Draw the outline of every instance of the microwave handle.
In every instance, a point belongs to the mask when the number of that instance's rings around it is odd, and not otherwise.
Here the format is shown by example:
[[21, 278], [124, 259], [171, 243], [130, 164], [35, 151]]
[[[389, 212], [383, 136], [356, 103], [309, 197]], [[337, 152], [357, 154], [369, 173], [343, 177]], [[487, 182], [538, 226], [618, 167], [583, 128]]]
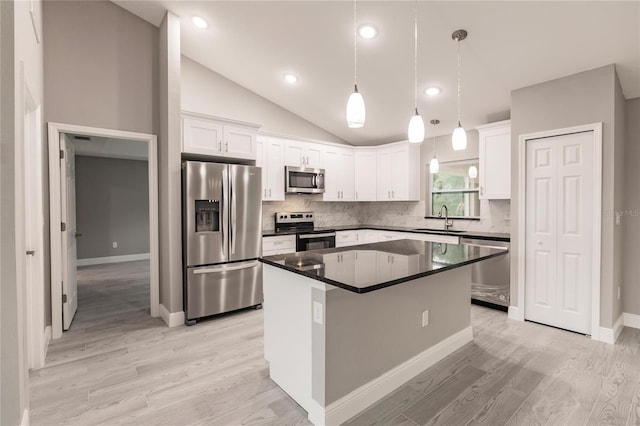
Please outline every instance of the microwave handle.
[[315, 188], [319, 187], [318, 186], [317, 182], [318, 178], [317, 180], [318, 175], [316, 174], [315, 173], [312, 177], [312, 186]]
[[315, 175], [315, 187], [319, 189], [322, 187], [324, 187], [324, 175], [322, 174], [319, 174]]

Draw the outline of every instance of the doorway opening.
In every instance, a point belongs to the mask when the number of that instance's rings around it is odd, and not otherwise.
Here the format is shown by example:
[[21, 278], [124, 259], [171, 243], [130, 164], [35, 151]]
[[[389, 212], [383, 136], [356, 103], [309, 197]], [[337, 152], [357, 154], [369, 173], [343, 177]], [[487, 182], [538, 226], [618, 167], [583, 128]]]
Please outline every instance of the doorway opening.
[[70, 329], [77, 311], [83, 326], [98, 321], [118, 321], [118, 315], [129, 315], [132, 311], [155, 317], [159, 316], [158, 250], [157, 154], [156, 137], [152, 135], [49, 123], [52, 307], [52, 338], [59, 338], [64, 330]]

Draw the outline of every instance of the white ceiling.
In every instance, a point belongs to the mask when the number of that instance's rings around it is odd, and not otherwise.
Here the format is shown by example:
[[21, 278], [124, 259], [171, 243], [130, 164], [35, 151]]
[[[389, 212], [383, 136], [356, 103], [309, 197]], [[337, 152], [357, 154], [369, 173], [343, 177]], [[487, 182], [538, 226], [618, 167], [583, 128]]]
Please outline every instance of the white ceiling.
[[[157, 26], [167, 9], [181, 16], [182, 53], [188, 57], [355, 145], [366, 145], [406, 139], [406, 128], [413, 109], [413, 2], [393, 1], [358, 1], [358, 23], [373, 23], [380, 33], [372, 40], [358, 39], [358, 86], [366, 101], [367, 117], [364, 129], [348, 129], [345, 120], [345, 105], [353, 87], [353, 3], [349, 1], [233, 1], [221, 2], [148, 0], [114, 2]], [[489, 122], [509, 118], [510, 92], [515, 89], [614, 63], [617, 68], [625, 98], [640, 97], [640, 1], [563, 2], [557, 1], [469, 1], [420, 1], [419, 6], [419, 110], [426, 122], [433, 118], [442, 120], [434, 134], [449, 134], [456, 125], [456, 45], [450, 34], [459, 27], [469, 30], [469, 37], [461, 43], [462, 61], [462, 123], [467, 129]], [[208, 29], [199, 30], [190, 22], [193, 15], [203, 16], [209, 23]], [[291, 87], [281, 79], [284, 72], [292, 72], [299, 76], [299, 83]], [[443, 94], [429, 99], [422, 91], [432, 85], [440, 87]], [[427, 136], [434, 133], [428, 124]]]

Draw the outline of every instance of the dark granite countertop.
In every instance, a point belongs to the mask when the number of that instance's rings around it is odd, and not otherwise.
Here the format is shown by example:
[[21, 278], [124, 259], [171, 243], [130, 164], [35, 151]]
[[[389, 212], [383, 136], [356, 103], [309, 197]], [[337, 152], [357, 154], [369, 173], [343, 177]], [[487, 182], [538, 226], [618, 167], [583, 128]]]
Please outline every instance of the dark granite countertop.
[[[414, 228], [395, 226], [373, 225], [359, 224], [361, 225], [347, 225], [322, 228], [318, 227], [314, 229], [315, 231], [332, 230], [340, 231], [355, 230], [375, 230], [420, 233], [426, 234], [445, 235], [458, 236], [468, 238], [473, 238], [494, 241], [501, 241], [510, 242], [510, 234], [502, 233], [496, 233], [477, 231], [449, 232], [435, 229], [425, 231]], [[263, 237], [283, 235], [290, 235], [297, 233], [294, 231], [275, 232], [275, 230], [264, 230], [262, 233]]]
[[261, 262], [277, 267], [357, 293], [364, 293], [399, 284], [418, 278], [442, 272], [494, 257], [506, 254], [508, 250], [458, 244], [435, 243], [404, 239], [400, 240], [366, 244], [355, 246], [317, 250], [263, 257]]

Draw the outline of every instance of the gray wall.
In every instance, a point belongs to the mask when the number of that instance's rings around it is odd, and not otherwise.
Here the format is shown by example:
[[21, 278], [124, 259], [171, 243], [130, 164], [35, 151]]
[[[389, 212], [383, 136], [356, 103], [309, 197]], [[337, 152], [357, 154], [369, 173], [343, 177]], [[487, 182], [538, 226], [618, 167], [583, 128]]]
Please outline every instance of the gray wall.
[[[149, 210], [148, 161], [81, 156], [76, 156], [75, 166], [76, 180], [76, 193], [77, 231], [83, 235], [77, 239], [77, 251], [78, 259], [149, 253]], [[113, 242], [119, 243], [117, 248], [112, 247]]]
[[46, 109], [45, 113], [46, 121], [50, 121], [137, 132], [157, 134], [159, 127], [158, 104], [158, 29], [140, 18], [108, 1], [71, 2], [67, 1], [46, 1], [44, 5], [44, 38], [46, 45], [44, 56]]
[[159, 30], [160, 116], [160, 132], [158, 142], [159, 202], [160, 208], [159, 214], [160, 230], [159, 234], [160, 252], [160, 302], [170, 313], [183, 311], [182, 300], [182, 278], [181, 199], [181, 141], [180, 96], [181, 63], [180, 54], [180, 17], [168, 12], [165, 16]]
[[222, 117], [261, 124], [262, 129], [287, 135], [338, 142], [344, 142], [338, 137], [313, 124], [289, 111], [190, 59], [182, 56], [182, 81], [181, 85], [182, 109]]
[[[54, 122], [156, 134], [159, 130], [158, 93], [158, 29], [154, 26], [108, 1], [71, 2], [54, 0], [43, 3], [43, 24], [45, 87], [44, 122]], [[45, 220], [45, 303], [47, 324], [51, 324], [49, 237], [49, 225]], [[43, 186], [46, 192], [44, 203], [44, 217], [49, 218], [48, 179], [48, 163], [44, 161]], [[43, 157], [48, 159], [48, 148], [46, 142], [43, 147]]]
[[[614, 65], [610, 65], [570, 76], [512, 91], [511, 99], [512, 156], [511, 161], [512, 176], [511, 229], [511, 296], [512, 304], [517, 304], [518, 261], [521, 255], [518, 250], [518, 244], [521, 237], [518, 233], [518, 213], [519, 135], [598, 122], [603, 122], [603, 181], [602, 194], [603, 212], [612, 211], [615, 205], [615, 113], [616, 73]], [[617, 301], [613, 303], [616, 291], [614, 259], [615, 235], [614, 218], [613, 214], [603, 214], [602, 223], [601, 305], [600, 322], [602, 327], [611, 328], [616, 319]]]
[[633, 314], [640, 315], [640, 264], [638, 260], [640, 256], [639, 244], [640, 230], [640, 167], [637, 166], [640, 162], [640, 97], [626, 101], [625, 189], [624, 194], [624, 215], [622, 219], [623, 241], [622, 259], [623, 269], [623, 288], [622, 295], [624, 312]]

